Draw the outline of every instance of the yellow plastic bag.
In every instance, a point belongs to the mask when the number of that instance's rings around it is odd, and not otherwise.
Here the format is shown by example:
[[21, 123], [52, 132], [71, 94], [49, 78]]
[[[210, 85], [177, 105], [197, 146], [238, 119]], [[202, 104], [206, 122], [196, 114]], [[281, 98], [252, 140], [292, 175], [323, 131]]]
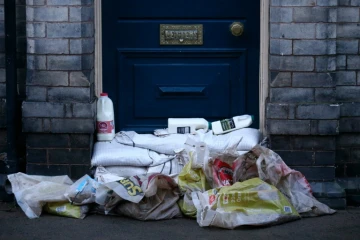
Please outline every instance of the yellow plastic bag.
[[199, 192], [192, 192], [192, 198], [197, 211], [197, 221], [201, 227], [210, 226], [214, 226], [231, 229], [244, 225], [263, 225], [276, 224], [301, 218], [296, 210], [289, 202], [285, 196], [275, 187], [257, 178], [254, 178], [243, 182], [238, 182], [232, 185], [209, 190], [203, 193]]
[[178, 184], [180, 189], [184, 194], [184, 198], [178, 201], [179, 206], [183, 214], [192, 217], [196, 218], [196, 209], [192, 201], [191, 193], [196, 191], [203, 192], [210, 188], [208, 184], [204, 173], [201, 168], [197, 169], [191, 169], [193, 158], [193, 151], [190, 154], [190, 160], [184, 167], [180, 173], [178, 177]]
[[72, 204], [68, 202], [49, 202], [44, 206], [44, 210], [49, 213], [52, 214], [67, 217], [82, 219], [85, 218], [86, 214], [89, 210], [89, 207], [86, 205], [77, 206]]

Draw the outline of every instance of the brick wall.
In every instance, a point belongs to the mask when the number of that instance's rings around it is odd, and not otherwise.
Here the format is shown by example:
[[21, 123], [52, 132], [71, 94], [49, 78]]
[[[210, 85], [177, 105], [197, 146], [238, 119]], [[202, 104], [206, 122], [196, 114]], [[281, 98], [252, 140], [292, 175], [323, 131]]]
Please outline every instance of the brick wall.
[[27, 149], [27, 172], [31, 174], [40, 174], [51, 175], [66, 174], [74, 178], [80, 177], [89, 169], [94, 128], [95, 106], [93, 74], [94, 76], [94, 9], [92, 0], [74, 0], [70, 1], [58, 0], [28, 0], [26, 10], [27, 24], [26, 28], [27, 34], [27, 60], [26, 101], [22, 104], [23, 122], [23, 131], [27, 133], [26, 145]]
[[[360, 135], [358, 102], [360, 98], [359, 73], [355, 71], [360, 69], [359, 44], [360, 31], [359, 18], [359, 12], [360, 0], [306, 0], [302, 1], [290, 0], [272, 0], [270, 10], [270, 84], [270, 92], [267, 107], [267, 129], [270, 136], [272, 149], [278, 152], [290, 166], [301, 171], [311, 180], [333, 180], [335, 176], [335, 161], [337, 176], [344, 176], [346, 161], [352, 162], [356, 161], [356, 147], [360, 147]], [[360, 173], [359, 168], [353, 171]]]
[[339, 123], [339, 130], [340, 134], [337, 138], [336, 173], [337, 177], [354, 177], [360, 175], [360, 54], [359, 44], [360, 34], [360, 18], [359, 14], [360, 8], [360, 0], [355, 0], [349, 1], [339, 0], [337, 31], [337, 73], [338, 75], [336, 91], [336, 100], [341, 103], [341, 107]]
[[[16, 0], [16, 20], [17, 50], [17, 62], [16, 60], [18, 86], [17, 109], [20, 109], [20, 103], [25, 97], [26, 60], [26, 0]], [[7, 122], [6, 113], [6, 81], [5, 58], [5, 19], [4, 0], [0, 0], [0, 153], [7, 151], [7, 141], [6, 120]], [[17, 151], [21, 164], [25, 154], [23, 148], [24, 144], [23, 137], [20, 133], [17, 137]], [[0, 173], [7, 173], [15, 171], [15, 162], [7, 162], [7, 164], [0, 163]], [[20, 129], [22, 126], [16, 126]]]
[[[269, 58], [270, 80], [269, 96], [266, 107], [266, 125], [270, 138], [271, 148], [280, 154], [289, 165], [301, 171], [311, 180], [333, 180], [337, 176], [356, 176], [360, 171], [360, 127], [358, 123], [360, 116], [360, 66], [359, 45], [360, 31], [359, 16], [360, 0], [270, 0], [270, 54]], [[26, 101], [22, 104], [23, 124], [23, 131], [27, 133], [27, 171], [31, 174], [44, 174], [48, 175], [67, 174], [74, 178], [80, 177], [88, 170], [93, 139], [95, 110], [93, 73], [94, 51], [94, 17], [93, 0], [28, 0], [26, 8], [27, 60], [26, 83]], [[1, 77], [1, 52], [0, 55], [0, 93], [5, 81]]]
[[[4, 12], [4, 2], [0, 0], [0, 153], [5, 152], [6, 152], [6, 87], [5, 66], [5, 36], [4, 17], [5, 19]], [[0, 171], [4, 171], [2, 170], [0, 169]]]

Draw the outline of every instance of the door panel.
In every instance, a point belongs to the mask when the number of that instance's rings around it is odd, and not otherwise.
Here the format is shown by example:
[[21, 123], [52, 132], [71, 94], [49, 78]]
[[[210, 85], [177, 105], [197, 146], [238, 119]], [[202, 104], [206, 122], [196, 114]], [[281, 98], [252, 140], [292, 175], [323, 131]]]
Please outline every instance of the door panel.
[[[214, 0], [206, 1], [193, 0], [177, 2], [169, 1], [157, 1], [157, 3], [145, 1], [103, 1], [103, 82], [104, 92], [108, 92], [114, 103], [116, 122], [116, 130], [134, 130], [138, 132], [151, 132], [157, 128], [165, 128], [169, 117], [203, 117], [210, 121], [217, 120], [243, 114], [254, 114], [256, 120], [252, 127], [258, 127], [258, 117], [259, 105], [258, 101], [259, 35], [259, 21], [260, 3], [256, 1], [235, 0], [218, 2]], [[160, 24], [186, 25], [203, 24], [203, 45], [160, 45]], [[241, 22], [245, 29], [243, 36], [238, 37], [233, 36], [230, 31], [230, 25], [234, 22]]]

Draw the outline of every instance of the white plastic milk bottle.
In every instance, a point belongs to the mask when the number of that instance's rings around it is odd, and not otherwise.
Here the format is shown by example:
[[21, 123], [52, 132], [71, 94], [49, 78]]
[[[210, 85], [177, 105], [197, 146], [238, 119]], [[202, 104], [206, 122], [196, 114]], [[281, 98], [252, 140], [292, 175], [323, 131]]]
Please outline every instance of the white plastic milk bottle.
[[213, 122], [211, 123], [213, 132], [215, 134], [221, 134], [225, 133], [250, 126], [253, 122], [254, 116], [250, 115], [242, 115], [240, 116], [236, 116], [232, 118]]
[[206, 131], [209, 129], [210, 123], [206, 120], [203, 118], [169, 118], [168, 121], [168, 132], [172, 134], [175, 133], [185, 134], [188, 133], [193, 133], [197, 130], [199, 129], [203, 129]]
[[110, 141], [114, 139], [115, 133], [114, 114], [113, 103], [111, 99], [109, 98], [107, 93], [101, 93], [97, 103], [97, 120], [96, 124], [97, 130], [97, 140], [100, 141]]

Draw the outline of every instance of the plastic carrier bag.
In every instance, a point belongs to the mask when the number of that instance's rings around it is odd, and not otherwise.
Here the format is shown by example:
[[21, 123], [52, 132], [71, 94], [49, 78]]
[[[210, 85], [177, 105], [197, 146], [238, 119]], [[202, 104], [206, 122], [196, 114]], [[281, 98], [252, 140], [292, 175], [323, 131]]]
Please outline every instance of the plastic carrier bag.
[[202, 227], [213, 226], [230, 229], [245, 225], [253, 225], [257, 226], [264, 225], [277, 224], [301, 218], [300, 216], [284, 195], [273, 186], [264, 182], [258, 178], [254, 178], [243, 182], [238, 182], [233, 185], [209, 190], [203, 193], [199, 192], [193, 192], [192, 196], [194, 204], [197, 210], [197, 222]]
[[179, 208], [177, 204], [176, 204], [179, 198], [180, 193], [178, 188], [172, 188], [166, 189], [162, 188], [158, 188], [155, 194], [151, 196], [143, 198], [139, 203], [135, 203], [127, 201], [120, 202], [119, 205], [115, 209], [115, 213], [143, 221], [150, 220], [159, 220], [170, 219], [182, 216]]
[[335, 213], [335, 210], [331, 209], [326, 205], [317, 201], [315, 197], [313, 197], [310, 185], [303, 174], [288, 167], [278, 154], [267, 148], [257, 145], [248, 153], [242, 156], [233, 163], [234, 177], [234, 181], [241, 181], [257, 176], [261, 179], [275, 186], [285, 195], [300, 214], [307, 217]]
[[42, 209], [45, 204], [49, 202], [62, 202], [67, 201], [64, 194], [73, 182], [68, 176], [55, 176], [53, 177], [47, 176], [29, 175], [22, 173], [7, 175], [12, 187], [12, 191], [14, 194], [18, 204], [25, 213], [27, 217], [32, 218], [37, 218], [41, 215]]
[[78, 180], [72, 185], [71, 185], [65, 193], [65, 197], [68, 199], [71, 204], [78, 205], [82, 205], [92, 203], [96, 202], [95, 201], [95, 192], [99, 185], [96, 181], [89, 176], [88, 175], [84, 175], [83, 177]]
[[190, 153], [190, 161], [186, 164], [181, 172], [178, 177], [178, 184], [180, 189], [184, 194], [183, 198], [178, 201], [178, 203], [183, 214], [192, 217], [196, 217], [196, 209], [192, 201], [191, 193], [197, 191], [204, 192], [210, 188], [207, 182], [206, 177], [201, 168], [197, 169], [191, 169], [193, 156], [194, 153]]
[[110, 173], [103, 168], [98, 167], [95, 174], [95, 178], [100, 184], [96, 192], [95, 202], [103, 206], [104, 206], [105, 214], [109, 212], [118, 204], [123, 200], [126, 200], [133, 203], [138, 203], [145, 197], [150, 197], [155, 196], [160, 189], [166, 190], [177, 191], [179, 194], [178, 184], [170, 177], [159, 173], [127, 177], [128, 178], [120, 177]]

